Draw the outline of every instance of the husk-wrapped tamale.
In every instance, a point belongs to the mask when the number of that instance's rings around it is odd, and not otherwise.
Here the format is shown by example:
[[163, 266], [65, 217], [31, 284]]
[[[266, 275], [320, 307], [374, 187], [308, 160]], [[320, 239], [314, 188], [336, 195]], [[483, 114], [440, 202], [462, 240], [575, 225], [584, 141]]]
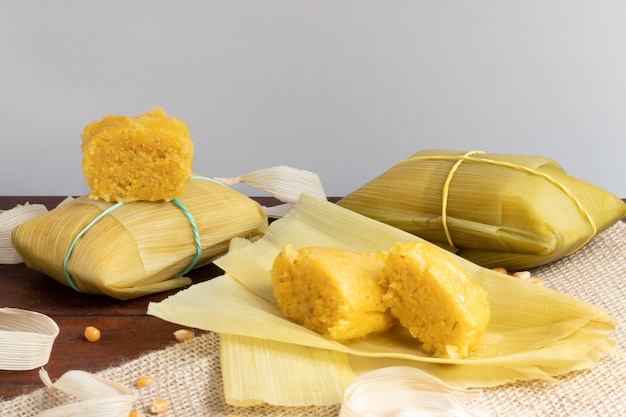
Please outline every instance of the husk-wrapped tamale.
[[419, 152], [389, 168], [388, 170], [338, 201], [338, 205], [409, 232], [452, 251], [469, 260], [486, 267], [502, 267], [514, 270], [532, 268], [567, 256], [584, 246], [592, 237], [626, 216], [626, 205], [622, 200], [603, 189], [571, 176], [554, 160], [543, 157], [508, 154], [492, 154], [443, 150], [428, 150]]
[[191, 268], [207, 264], [226, 250], [232, 237], [246, 237], [254, 240], [265, 232], [268, 222], [266, 213], [257, 202], [219, 182], [204, 177], [192, 177], [183, 194], [172, 201], [119, 203], [111, 203], [82, 196], [20, 225], [13, 230], [12, 237], [13, 244], [28, 266], [84, 293], [104, 294], [120, 299], [128, 299], [180, 287], [191, 282], [182, 276]]

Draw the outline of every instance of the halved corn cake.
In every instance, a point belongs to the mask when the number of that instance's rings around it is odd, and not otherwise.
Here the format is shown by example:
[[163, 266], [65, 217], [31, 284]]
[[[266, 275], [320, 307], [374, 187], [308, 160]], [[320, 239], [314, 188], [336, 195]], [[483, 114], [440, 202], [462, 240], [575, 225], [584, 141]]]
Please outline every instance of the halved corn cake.
[[423, 242], [397, 243], [388, 253], [387, 259], [381, 275], [381, 284], [388, 289], [384, 298], [392, 313], [409, 332], [423, 344], [422, 349], [438, 357], [449, 358], [462, 358], [467, 356], [480, 344], [490, 319], [490, 310], [486, 291], [469, 277], [461, 266], [440, 249], [429, 243]]
[[271, 272], [275, 297], [282, 312], [291, 320], [328, 338], [339, 341], [345, 341], [384, 331], [392, 326], [392, 318], [386, 305], [383, 300], [384, 289], [378, 284], [385, 257], [381, 254], [359, 253], [338, 248], [328, 247], [308, 247], [297, 249], [291, 245], [287, 245], [274, 260], [273, 267]]

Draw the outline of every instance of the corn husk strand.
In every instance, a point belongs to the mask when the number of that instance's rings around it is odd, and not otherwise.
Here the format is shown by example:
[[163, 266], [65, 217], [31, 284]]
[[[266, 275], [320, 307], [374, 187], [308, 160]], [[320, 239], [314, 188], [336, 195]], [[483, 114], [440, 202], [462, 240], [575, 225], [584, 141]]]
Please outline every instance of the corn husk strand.
[[619, 198], [600, 188], [569, 175], [552, 159], [532, 156], [434, 150], [419, 152], [391, 167], [385, 172], [343, 198], [337, 204], [366, 216], [394, 226], [441, 246], [485, 267], [503, 267], [514, 270], [527, 269], [545, 264], [570, 255], [582, 247], [594, 236], [626, 216], [626, 204]]
[[[346, 343], [332, 341], [285, 319], [276, 305], [269, 271], [275, 257], [285, 245], [304, 246], [331, 246], [366, 252], [386, 250], [399, 241], [420, 240], [413, 235], [311, 196], [303, 196], [288, 215], [272, 223], [263, 237], [254, 243], [233, 242], [233, 250], [214, 261], [227, 274], [182, 291], [162, 302], [149, 304], [148, 313], [179, 324], [221, 333], [223, 368], [237, 384], [225, 385], [226, 397], [233, 403], [266, 402], [279, 405], [307, 405], [340, 402], [350, 374], [358, 375], [371, 370], [394, 365], [408, 366], [425, 370], [450, 385], [458, 388], [495, 386], [520, 380], [540, 379], [549, 380], [571, 371], [593, 367], [604, 355], [619, 353], [610, 335], [617, 325], [617, 320], [602, 309], [574, 298], [480, 266], [454, 255], [470, 277], [488, 292], [492, 318], [480, 346], [466, 359], [435, 358], [422, 352], [414, 340], [398, 327], [385, 333]], [[283, 386], [276, 379], [284, 376], [270, 373], [265, 377], [264, 384], [246, 384], [248, 374], [251, 382], [260, 377], [252, 365], [261, 356], [279, 370], [281, 361], [289, 362], [292, 368], [302, 370], [299, 384], [325, 383], [334, 385], [336, 392], [299, 400], [296, 389], [262, 390], [257, 386]], [[318, 361], [325, 364], [325, 371], [319, 374], [315, 371]], [[334, 351], [338, 357], [328, 358], [328, 351]], [[327, 367], [329, 359], [336, 368]], [[298, 381], [291, 381], [290, 385], [297, 386]]]
[[18, 264], [23, 262], [23, 259], [15, 249], [11, 241], [11, 235], [14, 228], [26, 221], [33, 218], [46, 213], [48, 210], [43, 204], [27, 204], [17, 206], [9, 210], [0, 210], [0, 264]]
[[468, 404], [468, 399], [477, 398], [483, 393], [479, 390], [465, 390], [457, 389], [421, 370], [415, 368], [400, 366], [394, 366], [370, 371], [360, 376], [346, 389], [338, 417], [375, 417], [383, 415], [390, 417], [412, 415], [423, 417], [433, 416], [478, 417], [488, 416], [490, 414]]
[[53, 383], [45, 369], [41, 369], [39, 373], [42, 382], [46, 385], [53, 395], [57, 390], [75, 397], [77, 401], [49, 409], [39, 413], [36, 417], [63, 417], [68, 416], [81, 417], [128, 417], [136, 400], [136, 394], [134, 390], [118, 382], [99, 377], [84, 371], [76, 370], [69, 370]]
[[181, 275], [190, 265], [197, 267], [208, 263], [227, 250], [230, 239], [237, 236], [255, 239], [262, 235], [267, 227], [267, 216], [258, 203], [225, 185], [212, 180], [198, 178], [191, 181], [182, 196], [177, 199], [185, 210], [171, 202], [136, 202], [114, 207], [113, 203], [81, 197], [17, 227], [12, 234], [13, 244], [28, 266], [82, 292], [94, 294], [105, 294], [122, 300], [185, 286], [191, 281]]
[[0, 370], [28, 370], [35, 369], [48, 363], [54, 342], [60, 331], [56, 322], [47, 316], [37, 312], [12, 308], [0, 308]]
[[287, 214], [298, 200], [301, 194], [311, 195], [318, 198], [326, 199], [326, 195], [318, 175], [310, 171], [298, 169], [286, 166], [275, 166], [250, 172], [241, 176], [229, 178], [215, 177], [215, 179], [228, 185], [245, 184], [268, 193], [283, 203], [273, 206], [264, 208], [270, 218], [280, 218]]

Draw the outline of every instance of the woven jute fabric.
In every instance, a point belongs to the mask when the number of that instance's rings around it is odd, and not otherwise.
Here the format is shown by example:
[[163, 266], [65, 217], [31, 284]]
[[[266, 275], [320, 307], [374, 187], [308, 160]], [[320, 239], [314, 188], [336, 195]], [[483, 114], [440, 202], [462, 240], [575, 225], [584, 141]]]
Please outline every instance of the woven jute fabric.
[[[278, 407], [266, 405], [247, 407], [235, 407], [226, 405], [223, 394], [219, 350], [219, 336], [209, 332], [182, 344], [175, 344], [163, 350], [148, 353], [137, 359], [99, 372], [100, 376], [114, 380], [119, 380], [131, 387], [137, 377], [144, 374], [154, 375], [156, 384], [138, 391], [137, 408], [144, 409], [156, 396], [170, 400], [171, 407], [166, 416], [295, 416], [338, 416], [339, 405], [327, 407]], [[592, 369], [574, 372], [558, 377], [556, 382], [534, 381], [514, 383], [483, 390], [483, 396], [472, 404], [496, 416], [558, 416], [563, 417], [618, 416], [626, 413], [626, 364], [623, 356], [607, 355]], [[575, 254], [556, 262], [533, 270], [534, 275], [543, 278], [547, 287], [597, 305], [619, 319], [620, 325], [612, 335], [620, 351], [626, 351], [626, 332], [623, 325], [626, 320], [626, 223], [618, 222], [595, 238]], [[44, 388], [0, 403], [0, 417], [30, 417], [46, 409], [73, 401], [70, 397], [61, 393], [51, 393]]]

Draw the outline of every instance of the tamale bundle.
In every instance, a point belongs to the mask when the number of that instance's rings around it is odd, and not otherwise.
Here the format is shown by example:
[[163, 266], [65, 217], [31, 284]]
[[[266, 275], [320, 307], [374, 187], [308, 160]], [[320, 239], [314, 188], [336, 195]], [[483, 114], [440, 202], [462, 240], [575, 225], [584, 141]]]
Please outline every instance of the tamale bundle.
[[443, 150], [429, 150], [419, 152], [391, 167], [386, 171], [338, 201], [338, 205], [406, 231], [447, 249], [473, 262], [486, 267], [502, 267], [513, 270], [527, 269], [548, 263], [569, 255], [581, 248], [593, 237], [626, 216], [626, 205], [622, 200], [603, 189], [571, 176], [555, 161], [550, 158], [510, 154], [492, 154]]
[[267, 216], [261, 206], [250, 198], [215, 180], [193, 176], [181, 196], [171, 201], [107, 202], [101, 199], [94, 200], [84, 195], [14, 228], [12, 235], [13, 245], [29, 267], [45, 274], [81, 292], [95, 294], [104, 294], [120, 299], [127, 299], [189, 285], [191, 281], [183, 276], [192, 268], [205, 265], [227, 250], [230, 240], [235, 237], [257, 238], [265, 232], [268, 223]]
[[[138, 116], [107, 116], [86, 126], [82, 132], [83, 171], [92, 193], [66, 203], [42, 215], [16, 226], [12, 222], [11, 243], [28, 267], [43, 273], [80, 292], [107, 295], [123, 300], [181, 287], [192, 282], [183, 276], [193, 268], [207, 264], [227, 250], [234, 237], [255, 240], [266, 232], [269, 215], [277, 216], [290, 209], [303, 191], [325, 199], [325, 193], [318, 176], [313, 173], [284, 166], [278, 166], [257, 170], [235, 178], [211, 178], [193, 175], [194, 144], [186, 125], [182, 120], [171, 117], [160, 107], [153, 107], [152, 111]], [[252, 199], [228, 186], [236, 183], [244, 183], [267, 192], [283, 203], [271, 209], [262, 207]]]

